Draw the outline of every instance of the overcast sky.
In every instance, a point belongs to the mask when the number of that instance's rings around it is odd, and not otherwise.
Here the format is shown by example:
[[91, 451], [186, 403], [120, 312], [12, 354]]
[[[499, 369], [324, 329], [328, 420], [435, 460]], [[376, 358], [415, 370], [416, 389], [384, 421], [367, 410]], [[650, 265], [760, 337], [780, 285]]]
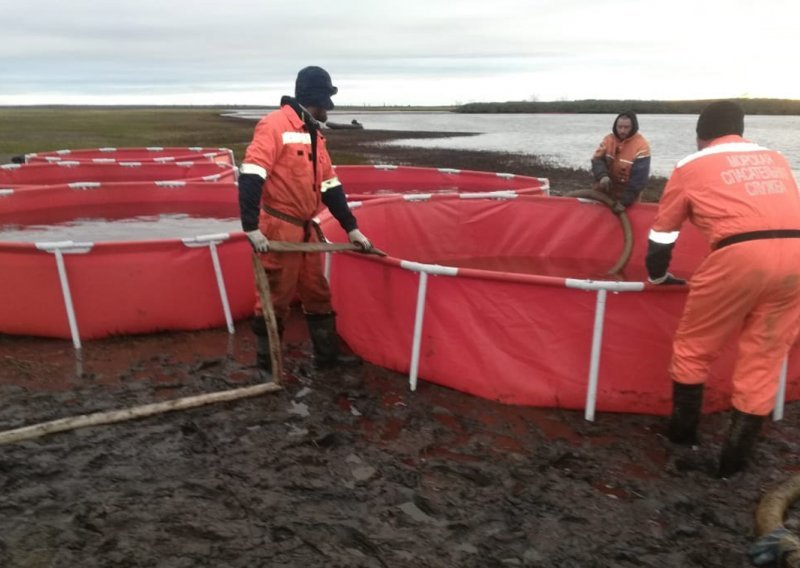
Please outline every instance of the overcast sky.
[[296, 73], [303, 65], [325, 66], [339, 89], [336, 104], [447, 105], [478, 101], [581, 99], [586, 98], [683, 99], [749, 96], [800, 99], [800, 74], [796, 58], [800, 47], [800, 0], [663, 0], [346, 0], [309, 2], [217, 0], [0, 0], [4, 23], [0, 43], [0, 104], [210, 104], [275, 105], [282, 94], [291, 94]]

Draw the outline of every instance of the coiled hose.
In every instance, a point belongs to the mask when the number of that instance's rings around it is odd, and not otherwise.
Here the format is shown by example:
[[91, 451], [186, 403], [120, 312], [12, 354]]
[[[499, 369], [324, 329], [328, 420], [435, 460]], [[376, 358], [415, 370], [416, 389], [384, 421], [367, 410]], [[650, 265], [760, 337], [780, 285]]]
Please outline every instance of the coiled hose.
[[606, 205], [618, 218], [623, 232], [624, 242], [623, 249], [617, 261], [608, 272], [608, 274], [617, 275], [623, 270], [630, 258], [633, 247], [633, 239], [632, 230], [629, 218], [624, 210], [619, 212], [615, 211], [614, 208], [617, 202], [604, 193], [590, 189], [585, 190], [578, 190], [568, 193], [567, 196], [571, 197], [589, 199]]
[[773, 565], [791, 568], [800, 568], [800, 539], [784, 527], [783, 520], [786, 512], [793, 502], [800, 499], [800, 474], [792, 477], [781, 485], [770, 491], [763, 497], [756, 510], [756, 533], [760, 537], [750, 550], [751, 559], [755, 565], [760, 566]]

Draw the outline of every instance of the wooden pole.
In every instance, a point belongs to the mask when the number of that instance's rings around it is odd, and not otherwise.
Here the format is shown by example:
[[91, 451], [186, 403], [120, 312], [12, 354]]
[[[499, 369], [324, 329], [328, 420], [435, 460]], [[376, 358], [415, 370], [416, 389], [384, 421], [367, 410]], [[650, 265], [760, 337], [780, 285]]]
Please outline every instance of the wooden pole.
[[235, 400], [250, 397], [281, 390], [281, 386], [273, 382], [252, 386], [181, 398], [170, 401], [149, 404], [118, 410], [105, 411], [59, 419], [19, 428], [0, 432], [0, 445], [13, 443], [43, 436], [48, 434], [72, 430], [80, 428], [114, 423], [146, 417], [171, 411], [187, 409], [215, 403]]
[[256, 284], [256, 288], [258, 292], [262, 308], [262, 312], [266, 326], [269, 341], [271, 365], [273, 380], [278, 385], [282, 384], [283, 372], [281, 340], [277, 325], [277, 322], [271, 297], [269, 282], [257, 253], [252, 252], [252, 260]]
[[[281, 340], [273, 307], [268, 277], [265, 273], [258, 254], [253, 251], [252, 259], [257, 291], [259, 295], [268, 336], [270, 348], [270, 355], [273, 380], [276, 384], [281, 384], [283, 379], [283, 370]], [[366, 251], [360, 246], [354, 243], [342, 243], [308, 242], [304, 243], [277, 241], [269, 241], [269, 252], [278, 253], [317, 253], [351, 251], [386, 256], [384, 252], [374, 247]]]
[[381, 256], [387, 256], [386, 253], [374, 247], [368, 250], [364, 251], [361, 246], [354, 243], [335, 243], [313, 242], [293, 242], [275, 241], [269, 240], [269, 252], [282, 253], [304, 252], [309, 253], [340, 252], [350, 251]]
[[[183, 398], [122, 409], [101, 412], [64, 418], [0, 432], [0, 445], [15, 443], [55, 433], [73, 430], [80, 428], [116, 423], [164, 413], [250, 397], [281, 390], [281, 382], [283, 375], [280, 339], [270, 294], [269, 283], [257, 254], [253, 253], [252, 258], [256, 283], [262, 306], [270, 343], [270, 354], [273, 372], [273, 381], [268, 383]], [[358, 245], [351, 243], [294, 243], [270, 241], [271, 252], [324, 252], [357, 251], [386, 256], [382, 251], [375, 249], [364, 251]]]

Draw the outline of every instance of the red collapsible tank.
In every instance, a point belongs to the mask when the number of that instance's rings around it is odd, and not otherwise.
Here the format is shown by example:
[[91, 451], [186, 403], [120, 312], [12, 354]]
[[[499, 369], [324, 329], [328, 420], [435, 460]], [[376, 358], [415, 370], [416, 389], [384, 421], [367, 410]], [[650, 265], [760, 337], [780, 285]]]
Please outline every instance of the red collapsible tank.
[[[647, 286], [644, 265], [648, 232], [657, 207], [641, 203], [628, 210], [634, 233], [633, 252], [622, 279], [601, 275], [592, 279], [579, 275], [582, 264], [613, 266], [624, 245], [618, 219], [603, 206], [569, 198], [529, 196], [478, 198], [463, 195], [366, 200], [356, 211], [360, 228], [389, 258], [348, 253], [336, 256], [329, 272], [340, 334], [359, 355], [378, 365], [409, 374], [413, 389], [418, 378], [494, 400], [516, 404], [585, 409], [623, 412], [668, 413], [671, 382], [667, 374], [672, 340], [685, 300], [687, 288]], [[701, 233], [686, 225], [674, 251], [671, 271], [688, 278], [709, 251]], [[712, 369], [705, 410], [728, 408], [735, 337]], [[535, 260], [545, 269], [548, 262], [574, 268], [577, 275], [512, 272], [498, 268], [503, 258]], [[788, 400], [800, 398], [800, 358], [796, 343], [788, 358]], [[333, 240], [347, 240], [335, 220], [323, 214], [322, 227]]]
[[361, 201], [395, 195], [506, 192], [520, 194], [547, 194], [549, 190], [549, 180], [542, 178], [510, 174], [446, 168], [429, 168], [408, 166], [377, 165], [373, 166], [336, 166], [335, 171], [350, 201]]
[[105, 147], [93, 149], [68, 149], [26, 154], [25, 159], [26, 163], [43, 163], [67, 161], [105, 163], [122, 162], [143, 162], [208, 161], [231, 166], [235, 165], [233, 154], [231, 150], [226, 148], [178, 147], [129, 147], [121, 148]]
[[[254, 290], [249, 244], [242, 232], [199, 234], [188, 237], [118, 242], [64, 241], [32, 242], [0, 242], [0, 298], [0, 333], [62, 338], [88, 339], [117, 334], [148, 333], [165, 330], [210, 328], [227, 324], [252, 313]], [[172, 183], [136, 182], [105, 184], [83, 190], [64, 185], [13, 191], [0, 195], [0, 225], [53, 225], [78, 219], [97, 218], [110, 221], [148, 215], [183, 214], [207, 218], [233, 219], [238, 229], [238, 191], [234, 183], [188, 182]]]
[[210, 161], [192, 162], [172, 162], [166, 163], [144, 162], [87, 163], [71, 161], [48, 163], [12, 164], [0, 165], [0, 189], [19, 188], [26, 186], [37, 186], [59, 184], [89, 185], [108, 182], [161, 181], [227, 181], [236, 179], [236, 171], [231, 165], [214, 163]]

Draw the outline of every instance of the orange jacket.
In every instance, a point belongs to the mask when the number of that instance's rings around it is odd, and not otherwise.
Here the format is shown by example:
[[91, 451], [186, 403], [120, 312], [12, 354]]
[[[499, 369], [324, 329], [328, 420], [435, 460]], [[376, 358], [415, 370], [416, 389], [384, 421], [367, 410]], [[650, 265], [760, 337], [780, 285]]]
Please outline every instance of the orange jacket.
[[781, 154], [745, 140], [736, 134], [717, 138], [708, 147], [681, 160], [674, 170], [664, 190], [650, 236], [652, 241], [662, 244], [674, 243], [683, 222], [688, 219], [707, 236], [712, 247], [722, 238], [746, 232], [779, 229], [800, 229], [800, 195], [789, 164]]
[[317, 167], [315, 172], [312, 162], [312, 136], [295, 110], [285, 103], [281, 108], [265, 116], [257, 124], [252, 142], [247, 148], [242, 167], [242, 173], [255, 173], [265, 180], [261, 202], [288, 215], [304, 220], [311, 219], [320, 209], [321, 195], [326, 189], [341, 185], [335, 175], [324, 137], [316, 130]]
[[650, 162], [650, 147], [648, 142], [641, 133], [637, 132], [622, 141], [612, 133], [605, 136], [592, 157], [592, 168], [595, 180], [598, 181], [607, 174], [612, 183], [612, 192], [617, 199], [622, 198], [625, 192], [629, 193], [626, 200], [629, 203], [633, 202], [645, 187], [649, 178]]

